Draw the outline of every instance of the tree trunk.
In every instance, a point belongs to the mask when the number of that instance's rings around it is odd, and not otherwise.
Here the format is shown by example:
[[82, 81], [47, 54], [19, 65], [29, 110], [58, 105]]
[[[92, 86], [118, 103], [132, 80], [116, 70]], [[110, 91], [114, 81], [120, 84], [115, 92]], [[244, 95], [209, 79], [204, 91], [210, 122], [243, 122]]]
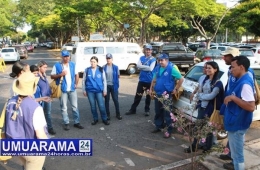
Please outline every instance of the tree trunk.
[[210, 47], [211, 39], [206, 39], [206, 49], [210, 49]]
[[140, 39], [140, 44], [143, 45], [145, 41], [145, 22], [142, 18], [141, 22], [141, 26]]

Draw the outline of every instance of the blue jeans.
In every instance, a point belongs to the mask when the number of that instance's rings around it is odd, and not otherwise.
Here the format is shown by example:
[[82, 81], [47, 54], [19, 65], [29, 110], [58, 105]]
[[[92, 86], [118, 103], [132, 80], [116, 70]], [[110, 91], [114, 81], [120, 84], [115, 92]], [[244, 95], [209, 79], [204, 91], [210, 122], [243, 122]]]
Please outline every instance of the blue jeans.
[[235, 170], [243, 170], [245, 169], [244, 158], [244, 140], [245, 134], [247, 131], [247, 129], [243, 130], [233, 131], [228, 131], [228, 136], [229, 144], [231, 151], [231, 157], [232, 157]]
[[[167, 131], [171, 134], [173, 130], [172, 123], [173, 122], [171, 118], [170, 113], [168, 110], [164, 109], [164, 105], [166, 105], [166, 103], [164, 103], [164, 104], [160, 102], [157, 98], [154, 99], [155, 103], [155, 112], [154, 123], [157, 129], [161, 129], [165, 127], [164, 122], [165, 122], [167, 127]], [[172, 97], [173, 96], [169, 95], [169, 99], [168, 99], [169, 101]], [[159, 98], [162, 98], [162, 96], [158, 95]]]
[[112, 99], [114, 103], [116, 111], [116, 114], [120, 114], [119, 108], [118, 95], [118, 91], [116, 91], [114, 90], [114, 86], [112, 85], [107, 85], [107, 95], [105, 97], [105, 103], [106, 111], [107, 115], [110, 115], [109, 104], [110, 97], [110, 93], [111, 93]]
[[62, 113], [63, 119], [64, 124], [69, 124], [69, 119], [67, 111], [67, 101], [69, 100], [70, 103], [72, 107], [72, 111], [75, 125], [76, 124], [79, 123], [80, 118], [78, 109], [77, 96], [77, 92], [75, 91], [72, 91], [64, 93], [62, 92], [60, 99], [60, 105]]
[[93, 117], [94, 120], [98, 120], [98, 115], [96, 106], [96, 102], [97, 102], [101, 116], [101, 117], [103, 121], [107, 121], [107, 116], [105, 108], [104, 97], [103, 99], [103, 94], [102, 92], [100, 93], [87, 92], [87, 94], [91, 108], [91, 110]]
[[54, 128], [52, 127], [51, 112], [51, 102], [44, 102], [43, 100], [42, 105], [44, 112], [45, 117], [47, 124], [48, 129]]

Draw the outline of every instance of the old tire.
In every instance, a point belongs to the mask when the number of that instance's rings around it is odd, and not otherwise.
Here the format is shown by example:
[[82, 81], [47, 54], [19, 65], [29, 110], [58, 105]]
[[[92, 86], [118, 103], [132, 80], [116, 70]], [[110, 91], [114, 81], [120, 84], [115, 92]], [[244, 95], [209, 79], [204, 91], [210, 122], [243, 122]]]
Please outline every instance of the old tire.
[[222, 130], [218, 132], [217, 135], [217, 139], [219, 139], [219, 140], [227, 138], [228, 133], [226, 132], [228, 131]]
[[126, 70], [129, 75], [134, 74], [137, 72], [137, 69], [135, 65], [129, 65], [127, 69], [128, 70]]

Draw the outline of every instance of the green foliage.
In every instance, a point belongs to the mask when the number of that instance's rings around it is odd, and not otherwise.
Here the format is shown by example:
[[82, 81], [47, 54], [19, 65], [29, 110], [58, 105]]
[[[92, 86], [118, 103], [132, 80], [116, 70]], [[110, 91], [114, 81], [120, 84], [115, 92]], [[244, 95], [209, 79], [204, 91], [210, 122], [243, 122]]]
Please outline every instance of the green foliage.
[[233, 25], [236, 27], [242, 27], [248, 31], [258, 36], [260, 36], [260, 26], [259, 28], [260, 20], [260, 0], [243, 0], [237, 7], [233, 9], [231, 14], [228, 18], [237, 24]]

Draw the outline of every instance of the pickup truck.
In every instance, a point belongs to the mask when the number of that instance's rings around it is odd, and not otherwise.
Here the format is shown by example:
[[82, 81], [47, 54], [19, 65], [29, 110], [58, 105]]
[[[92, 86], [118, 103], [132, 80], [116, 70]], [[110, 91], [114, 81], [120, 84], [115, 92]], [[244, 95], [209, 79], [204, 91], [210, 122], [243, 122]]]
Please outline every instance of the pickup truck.
[[183, 45], [181, 44], [171, 43], [167, 43], [169, 44], [164, 44], [161, 52], [164, 53], [168, 54], [169, 58], [169, 61], [173, 63], [179, 67], [179, 69], [186, 71], [188, 71], [189, 68], [195, 64], [194, 61], [195, 52], [191, 51]]

